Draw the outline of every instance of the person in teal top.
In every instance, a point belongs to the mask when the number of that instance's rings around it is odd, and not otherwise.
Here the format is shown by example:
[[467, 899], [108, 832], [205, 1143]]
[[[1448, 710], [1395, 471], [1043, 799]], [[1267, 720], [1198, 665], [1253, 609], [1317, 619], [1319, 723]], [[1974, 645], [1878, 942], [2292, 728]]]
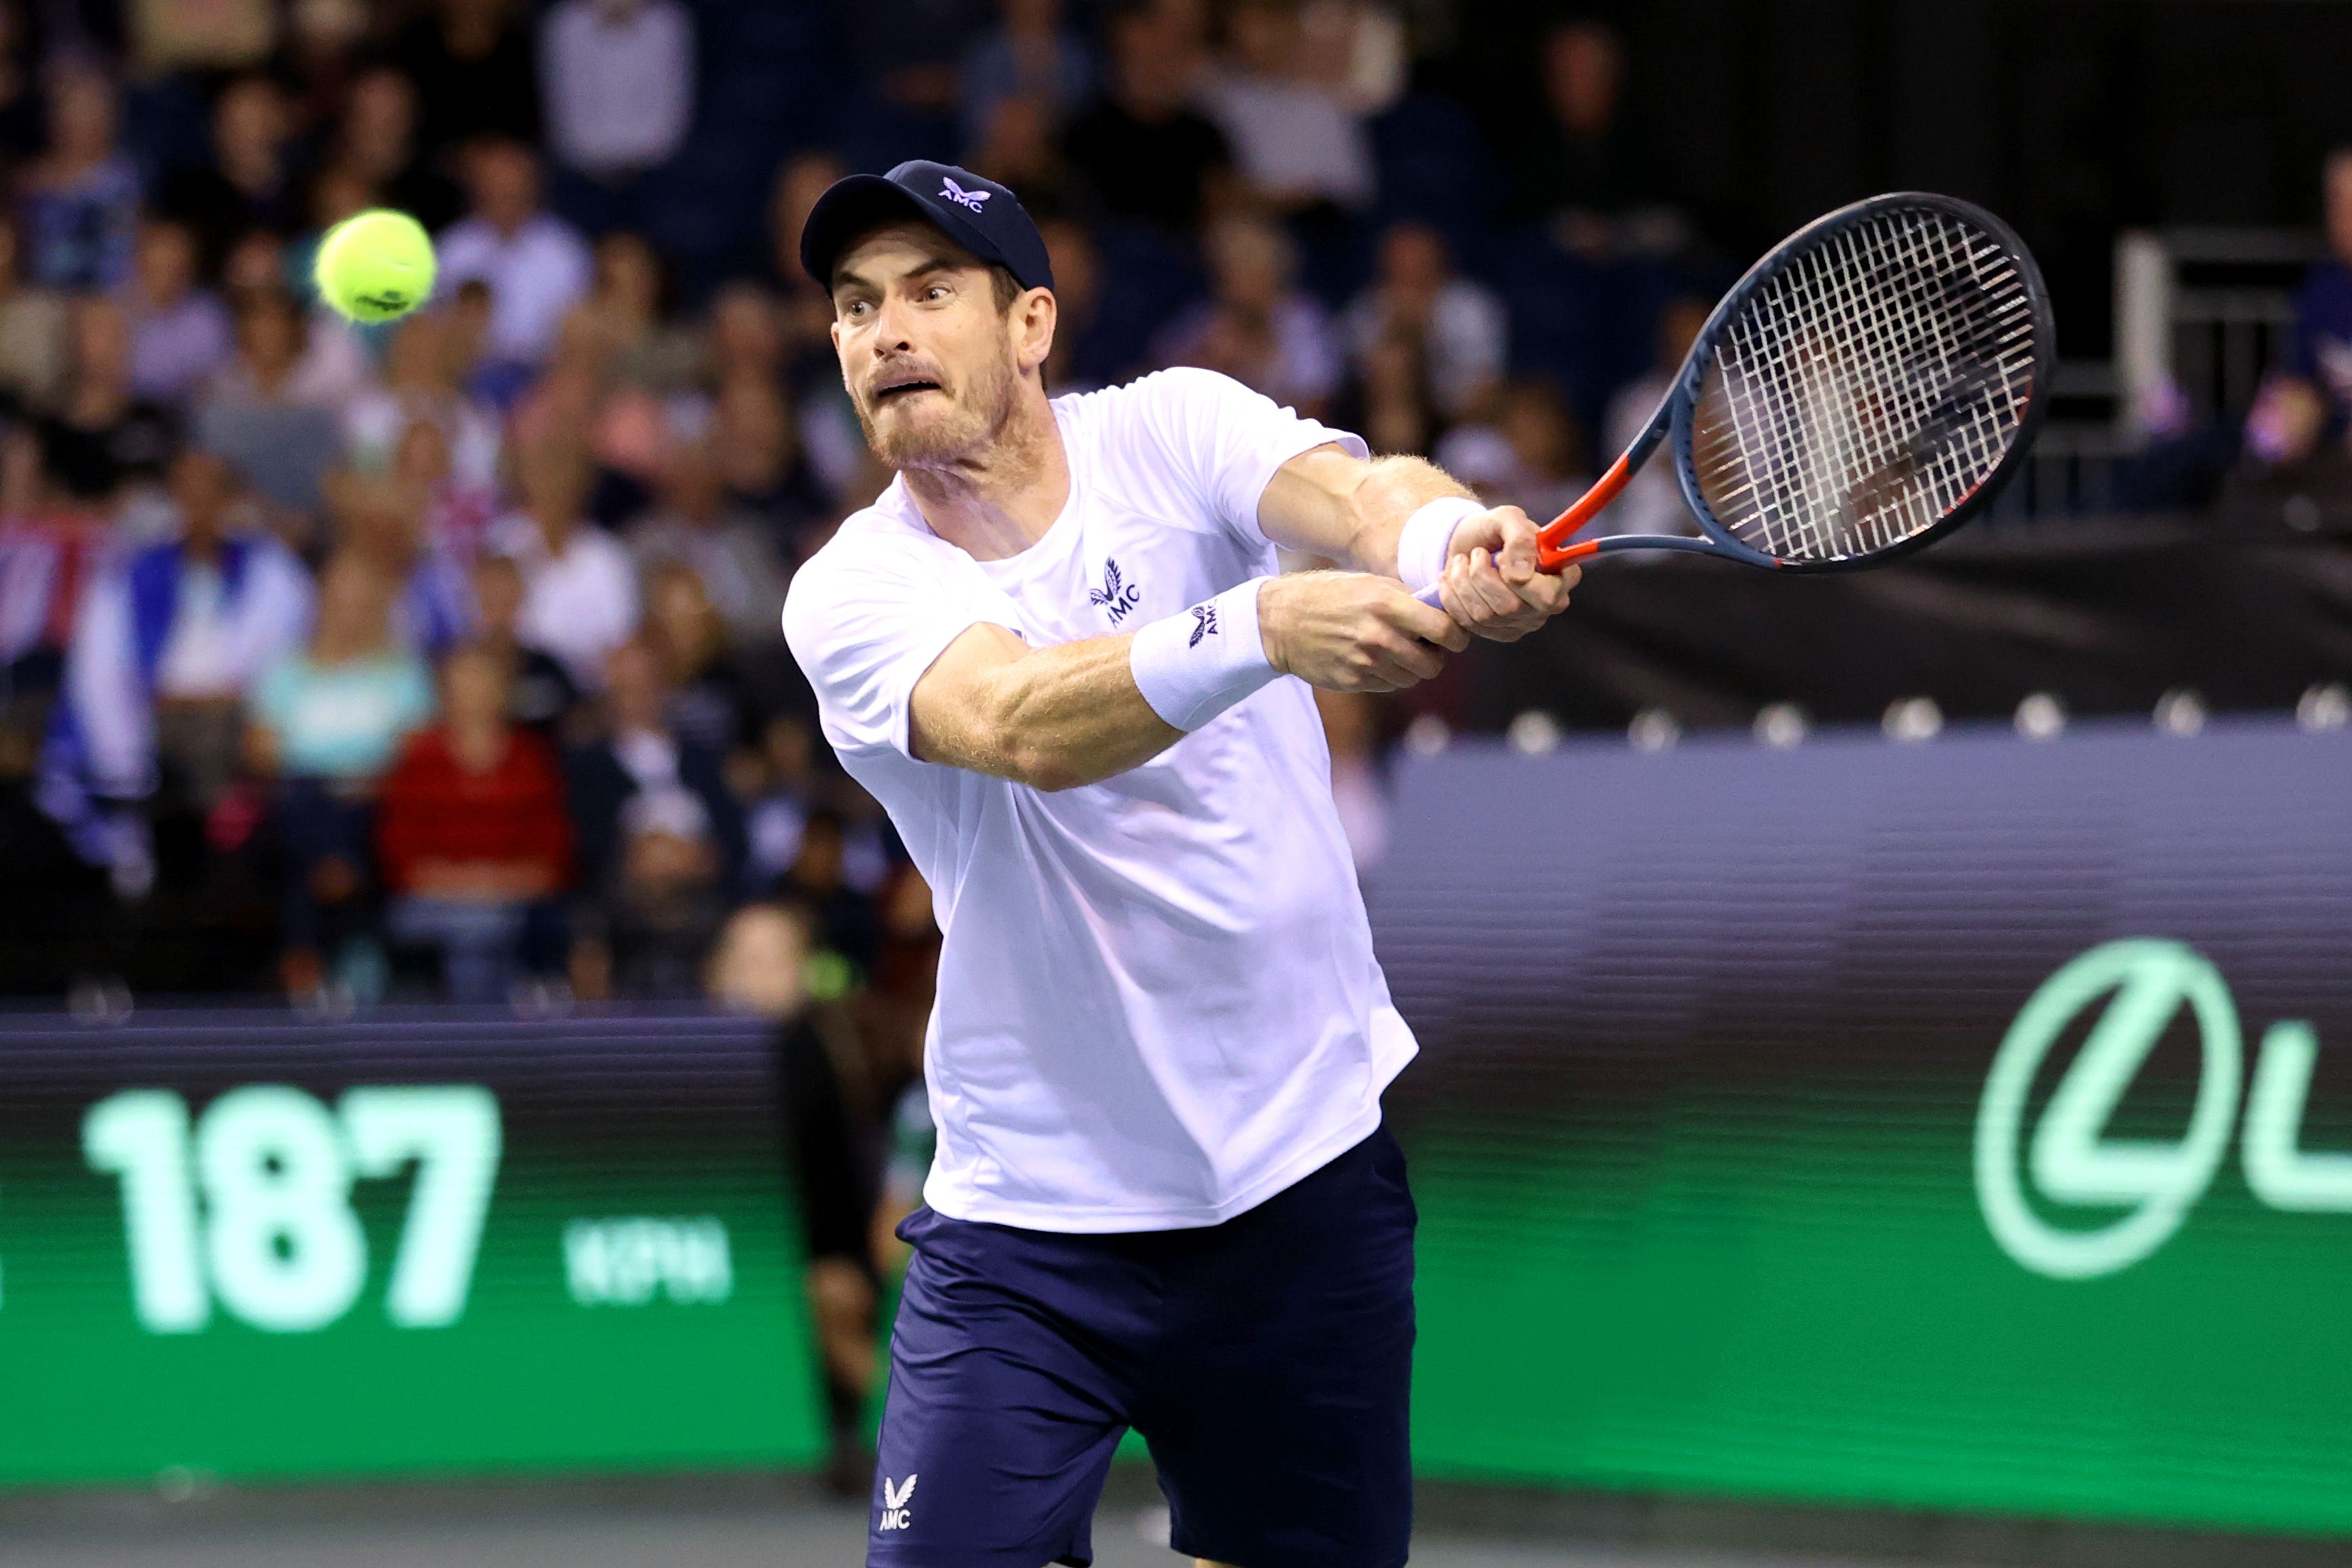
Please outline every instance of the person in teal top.
[[391, 648], [331, 664], [317, 663], [307, 650], [289, 654], [266, 672], [251, 696], [252, 719], [273, 737], [281, 774], [370, 785], [389, 768], [404, 736], [428, 723], [435, 707], [430, 674], [421, 658], [404, 649]]
[[374, 968], [364, 936], [374, 888], [369, 852], [375, 788], [409, 735], [430, 723], [436, 706], [431, 674], [424, 660], [393, 635], [390, 612], [398, 587], [360, 556], [346, 552], [331, 559], [320, 579], [316, 625], [308, 644], [278, 660], [259, 678], [248, 700], [247, 753], [254, 771], [278, 779], [273, 816], [286, 863], [280, 977], [297, 999], [313, 998], [344, 969], [364, 974]]

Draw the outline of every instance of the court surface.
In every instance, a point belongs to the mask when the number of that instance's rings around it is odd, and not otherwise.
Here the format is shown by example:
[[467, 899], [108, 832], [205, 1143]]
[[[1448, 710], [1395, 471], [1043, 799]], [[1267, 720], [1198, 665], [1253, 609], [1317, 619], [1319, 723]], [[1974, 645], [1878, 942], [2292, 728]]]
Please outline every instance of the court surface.
[[[310, 1507], [284, 1498], [202, 1499], [174, 1504], [134, 1495], [63, 1500], [0, 1511], [0, 1560], [10, 1568], [855, 1568], [863, 1563], [864, 1512], [797, 1495], [761, 1500], [564, 1497], [541, 1500], [408, 1490], [397, 1498], [320, 1498]], [[1654, 1548], [1613, 1549], [1484, 1535], [1433, 1534], [1417, 1541], [1412, 1562], [1421, 1568], [1868, 1568], [1864, 1559]], [[1124, 1500], [1106, 1505], [1095, 1531], [1097, 1568], [1181, 1568], [1185, 1561], [1147, 1538], [1154, 1521], [1148, 1510]]]

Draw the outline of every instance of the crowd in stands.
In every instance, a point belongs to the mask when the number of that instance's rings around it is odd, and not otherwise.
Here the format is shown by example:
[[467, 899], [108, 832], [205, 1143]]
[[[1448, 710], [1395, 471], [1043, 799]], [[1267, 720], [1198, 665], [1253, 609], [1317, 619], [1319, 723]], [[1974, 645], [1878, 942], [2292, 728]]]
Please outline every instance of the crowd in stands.
[[[1048, 383], [1076, 392], [1175, 363], [1213, 366], [1395, 451], [1433, 452], [1486, 494], [1549, 509], [1583, 483], [1591, 426], [1680, 332], [1676, 222], [1614, 124], [1619, 46], [1605, 26], [1570, 22], [1543, 36], [1547, 128], [1497, 162], [1463, 105], [1415, 84], [1423, 43], [1385, 0], [411, 0], [7, 3], [0, 22], [0, 991], [134, 974], [145, 990], [279, 988], [301, 1004], [698, 995], [731, 914], [785, 907], [849, 978], [875, 974], [912, 873], [879, 811], [832, 764], [777, 622], [793, 568], [881, 486], [831, 360], [829, 297], [794, 261], [802, 216], [839, 173], [919, 154], [965, 162], [1020, 190], [1050, 240], [1063, 317]], [[356, 328], [322, 309], [307, 278], [323, 229], [373, 204], [410, 210], [436, 231], [441, 281], [427, 308], [386, 327]], [[1364, 863], [1382, 836], [1372, 767], [1390, 717], [1337, 700], [1331, 735]], [[1574, 311], [1512, 312], [1502, 290], [1544, 268], [1582, 285]]]
[[[1522, 109], [1445, 93], [1445, 4], [1330, 0], [0, 0], [0, 995], [55, 998], [68, 988], [281, 992], [306, 1008], [404, 998], [557, 1007], [573, 999], [713, 998], [778, 1020], [827, 1368], [845, 1430], [871, 1390], [876, 1291], [926, 1160], [919, 1058], [936, 940], [928, 894], [874, 803], [835, 767], [778, 626], [793, 570], [880, 486], [832, 359], [828, 292], [797, 267], [801, 220], [834, 178], [919, 156], [966, 164], [1016, 189], [1048, 239], [1061, 313], [1048, 390], [1083, 392], [1175, 363], [1213, 367], [1392, 452], [1427, 453], [1486, 497], [1549, 515], [1651, 411], [1727, 276], [1623, 110], [1624, 58], [1608, 25], [1573, 17], [1525, 29], [1538, 93]], [[410, 211], [436, 233], [441, 283], [427, 308], [386, 327], [355, 328], [321, 308], [307, 277], [322, 231], [376, 204]], [[2314, 282], [2294, 369], [2269, 395], [2253, 436], [2292, 455], [2345, 429], [2352, 298], [2342, 262]], [[1408, 714], [1322, 693], [1342, 820], [1368, 873], [1383, 852], [1381, 758]], [[1611, 511], [1611, 529], [1687, 527], [1670, 474], [1654, 465]], [[2330, 169], [2336, 249], [2352, 264], [2352, 162]], [[1460, 696], [1442, 680], [1415, 696], [1442, 712]]]

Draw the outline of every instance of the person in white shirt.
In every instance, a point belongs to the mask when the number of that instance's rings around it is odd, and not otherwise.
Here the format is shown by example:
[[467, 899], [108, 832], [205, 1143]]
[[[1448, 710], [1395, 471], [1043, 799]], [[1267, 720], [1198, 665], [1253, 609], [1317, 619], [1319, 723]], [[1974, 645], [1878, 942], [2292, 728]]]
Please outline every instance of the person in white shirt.
[[471, 214], [438, 236], [439, 287], [452, 295], [466, 282], [481, 281], [490, 288], [491, 311], [487, 347], [492, 359], [535, 366], [545, 357], [566, 314], [589, 290], [593, 278], [592, 253], [582, 236], [560, 218], [541, 210], [537, 156], [520, 142], [493, 139], [475, 144], [465, 161]]
[[1351, 303], [1341, 323], [1350, 351], [1360, 366], [1373, 356], [1384, 337], [1402, 333], [1419, 345], [1426, 363], [1429, 385], [1440, 412], [1450, 421], [1472, 416], [1498, 382], [1506, 366], [1508, 325], [1502, 302], [1491, 290], [1454, 272], [1444, 239], [1429, 225], [1409, 220], [1393, 225], [1381, 235], [1376, 277]]
[[486, 541], [491, 552], [515, 559], [524, 579], [524, 594], [515, 630], [523, 643], [555, 656], [580, 689], [602, 690], [605, 658], [634, 633], [641, 617], [635, 565], [624, 546], [581, 514], [590, 487], [587, 462], [579, 451], [558, 439], [545, 439], [519, 451], [515, 468], [524, 507], [493, 524]]
[[1376, 172], [1370, 141], [1361, 120], [1325, 85], [1309, 78], [1303, 68], [1306, 40], [1297, 0], [1246, 0], [1227, 11], [1230, 55], [1224, 67], [1210, 74], [1202, 89], [1202, 108], [1231, 141], [1241, 172], [1262, 199], [1282, 208], [1298, 208], [1326, 203], [1355, 210], [1370, 205], [1375, 194]]
[[[1087, 1561], [1088, 1520], [1114, 1446], [1129, 1425], [1150, 1439], [1181, 1552], [1252, 1568], [1396, 1568], [1410, 1535], [1411, 1204], [1379, 1096], [1415, 1049], [1375, 961], [1309, 687], [1388, 691], [1432, 676], [1469, 635], [1521, 636], [1565, 607], [1573, 578], [1534, 571], [1534, 526], [1517, 511], [1488, 511], [1420, 459], [1366, 460], [1363, 445], [1211, 371], [1182, 369], [1049, 403], [1041, 377], [1056, 319], [1045, 246], [1011, 191], [958, 168], [918, 162], [836, 183], [810, 213], [802, 263], [832, 290], [843, 378], [875, 453], [898, 477], [795, 575], [782, 621], [843, 765], [883, 803], [933, 894], [944, 941], [924, 1063], [939, 1150], [920, 1208], [898, 1228], [914, 1250], [896, 1330], [867, 1562], [938, 1568]], [[1348, 563], [1355, 570], [1277, 576], [1278, 546]]]
[[541, 23], [540, 66], [551, 150], [559, 162], [585, 174], [608, 179], [639, 173], [667, 162], [681, 146], [690, 126], [693, 104], [694, 37], [691, 16], [679, 0], [561, 0]]

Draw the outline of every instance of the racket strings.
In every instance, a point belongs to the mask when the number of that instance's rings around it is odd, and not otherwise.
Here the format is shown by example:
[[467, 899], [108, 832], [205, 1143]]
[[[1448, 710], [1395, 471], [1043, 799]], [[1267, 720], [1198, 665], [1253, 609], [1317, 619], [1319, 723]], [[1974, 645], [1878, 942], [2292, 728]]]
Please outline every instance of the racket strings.
[[2004, 246], [1953, 214], [1924, 207], [1884, 210], [1832, 234], [1792, 259], [1749, 299], [1721, 334], [1693, 414], [1694, 472], [1711, 511], [1736, 538], [1782, 560], [1844, 559], [1890, 548], [1934, 526], [1989, 479], [2021, 430], [2030, 399], [2038, 346], [2029, 282]]

